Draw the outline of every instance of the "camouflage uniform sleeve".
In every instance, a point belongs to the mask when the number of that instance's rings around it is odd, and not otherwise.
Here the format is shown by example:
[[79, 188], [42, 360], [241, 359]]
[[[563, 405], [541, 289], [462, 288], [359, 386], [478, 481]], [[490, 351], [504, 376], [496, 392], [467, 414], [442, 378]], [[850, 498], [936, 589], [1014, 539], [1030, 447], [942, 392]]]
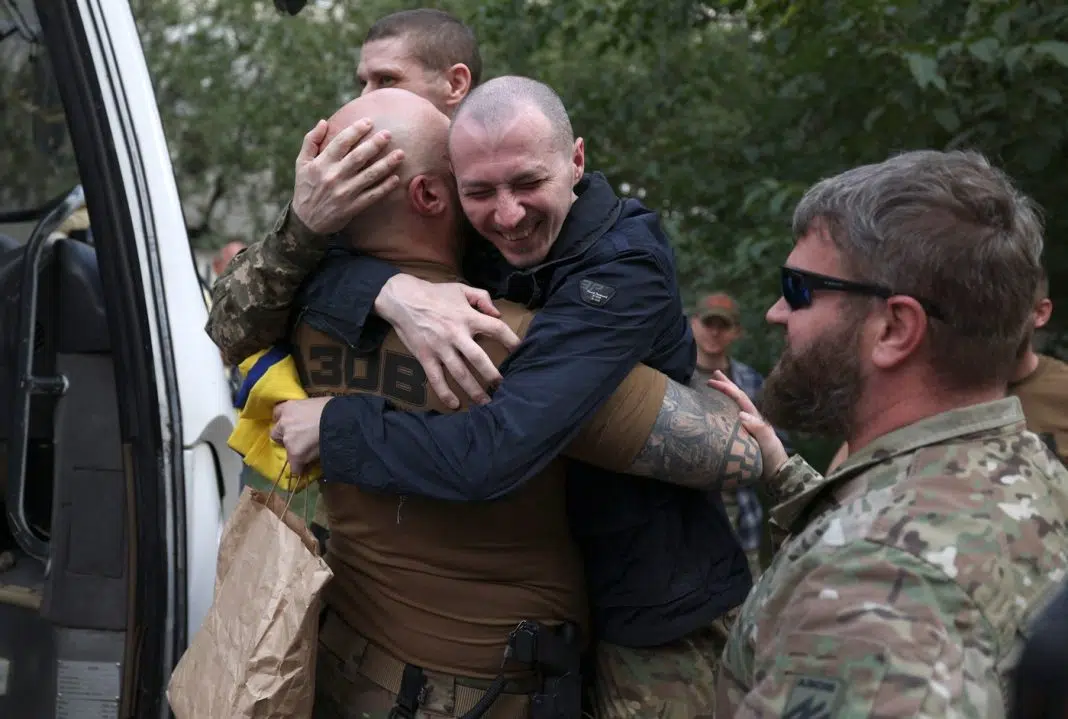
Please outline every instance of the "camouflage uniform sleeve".
[[767, 498], [773, 506], [816, 487], [824, 482], [824, 477], [807, 463], [800, 455], [794, 454], [778, 470], [775, 475], [764, 483], [763, 490]]
[[770, 508], [768, 514], [769, 520], [765, 526], [764, 538], [767, 542], [772, 553], [777, 552], [788, 536], [795, 523], [809, 504], [813, 494], [825, 483], [825, 478], [813, 468], [799, 455], [793, 455], [779, 469], [774, 476], [756, 485], [759, 495], [764, 506]]
[[212, 288], [212, 303], [206, 328], [207, 333], [220, 348], [227, 363], [235, 365], [250, 355], [269, 346], [284, 336], [291, 304], [304, 278], [313, 271], [328, 249], [330, 236], [316, 234], [306, 227], [287, 205], [266, 237], [235, 256]]
[[900, 549], [865, 541], [854, 542], [834, 550], [833, 524], [821, 541], [824, 551], [810, 552], [803, 560], [807, 566], [801, 581], [773, 589], [748, 640], [755, 645], [753, 673], [759, 680], [741, 701], [738, 717], [795, 716], [846, 717], [947, 717], [1000, 716], [1003, 711], [1003, 698], [995, 666], [997, 635], [970, 597], [939, 567]]

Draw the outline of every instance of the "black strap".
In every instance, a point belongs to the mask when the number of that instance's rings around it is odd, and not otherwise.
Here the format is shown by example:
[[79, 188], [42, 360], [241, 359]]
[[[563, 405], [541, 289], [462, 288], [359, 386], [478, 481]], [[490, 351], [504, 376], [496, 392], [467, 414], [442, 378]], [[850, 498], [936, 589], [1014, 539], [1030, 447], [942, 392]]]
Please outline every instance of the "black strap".
[[494, 680], [482, 698], [462, 719], [479, 719], [489, 710], [505, 688], [504, 668], [511, 661], [531, 667], [541, 678], [541, 690], [531, 694], [531, 716], [571, 719], [581, 713], [581, 683], [578, 628], [568, 622], [553, 630], [535, 621], [525, 621], [519, 623], [509, 636], [501, 672]]
[[425, 699], [426, 680], [422, 669], [412, 665], [406, 664], [403, 672], [400, 689], [397, 695], [395, 704], [389, 715], [389, 719], [414, 719], [419, 706]]
[[507, 682], [502, 673], [495, 678], [481, 699], [466, 713], [460, 719], [480, 719], [488, 711], [503, 692]]
[[510, 658], [520, 663], [533, 666], [541, 673], [552, 675], [563, 675], [580, 669], [581, 657], [578, 650], [579, 637], [576, 627], [568, 622], [555, 629], [550, 629], [536, 622], [524, 621], [518, 625], [509, 638]]

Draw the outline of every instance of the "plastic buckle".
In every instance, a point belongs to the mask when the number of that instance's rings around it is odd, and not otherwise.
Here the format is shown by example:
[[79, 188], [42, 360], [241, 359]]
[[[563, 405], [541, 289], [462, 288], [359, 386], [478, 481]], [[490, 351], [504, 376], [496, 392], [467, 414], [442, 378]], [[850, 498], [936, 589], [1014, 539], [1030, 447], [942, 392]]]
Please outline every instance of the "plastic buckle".
[[508, 640], [508, 647], [506, 651], [506, 660], [510, 658], [527, 665], [533, 665], [537, 662], [538, 636], [540, 629], [538, 625], [532, 622], [524, 620], [518, 624], [510, 634]]

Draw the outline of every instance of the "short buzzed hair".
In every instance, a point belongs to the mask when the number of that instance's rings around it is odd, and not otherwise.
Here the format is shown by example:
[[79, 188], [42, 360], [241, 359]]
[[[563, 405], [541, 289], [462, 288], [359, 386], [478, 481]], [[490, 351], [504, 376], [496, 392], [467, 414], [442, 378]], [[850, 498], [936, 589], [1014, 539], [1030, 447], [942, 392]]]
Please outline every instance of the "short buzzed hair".
[[562, 100], [552, 88], [545, 84], [527, 77], [515, 76], [502, 76], [488, 81], [471, 92], [460, 104], [455, 114], [453, 127], [465, 119], [472, 119], [487, 128], [499, 128], [522, 112], [531, 109], [537, 110], [549, 121], [553, 134], [554, 145], [563, 152], [570, 152], [575, 141], [572, 125]]
[[1035, 299], [1036, 303], [1049, 298], [1049, 281], [1048, 274], [1044, 266], [1041, 266], [1039, 274], [1037, 290]]
[[409, 39], [412, 52], [422, 65], [431, 70], [444, 71], [459, 63], [466, 65], [471, 72], [471, 86], [475, 87], [481, 82], [482, 62], [476, 37], [472, 29], [451, 14], [437, 9], [421, 8], [396, 12], [379, 19], [368, 31], [364, 43], [393, 38], [403, 37]]

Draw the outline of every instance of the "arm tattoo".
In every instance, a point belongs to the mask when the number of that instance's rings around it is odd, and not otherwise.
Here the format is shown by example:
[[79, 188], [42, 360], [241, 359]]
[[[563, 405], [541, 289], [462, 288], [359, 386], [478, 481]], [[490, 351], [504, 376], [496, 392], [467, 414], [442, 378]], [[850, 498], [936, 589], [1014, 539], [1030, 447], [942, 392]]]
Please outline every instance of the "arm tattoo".
[[731, 399], [714, 390], [695, 390], [669, 380], [660, 411], [646, 442], [628, 472], [688, 487], [703, 489], [732, 489], [756, 482], [762, 475], [762, 457], [757, 441], [744, 430], [738, 417], [739, 409]]

